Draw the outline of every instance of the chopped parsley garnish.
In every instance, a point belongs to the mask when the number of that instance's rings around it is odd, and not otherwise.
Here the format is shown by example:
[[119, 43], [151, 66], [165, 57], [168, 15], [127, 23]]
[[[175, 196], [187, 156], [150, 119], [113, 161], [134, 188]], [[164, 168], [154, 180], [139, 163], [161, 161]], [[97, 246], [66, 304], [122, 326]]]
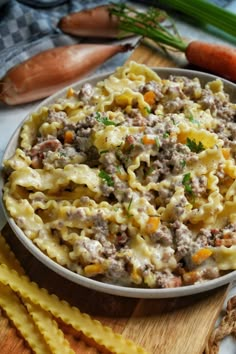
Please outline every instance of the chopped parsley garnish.
[[183, 169], [186, 165], [186, 160], [182, 160], [180, 163], [180, 164]]
[[195, 139], [191, 140], [190, 138], [187, 138], [187, 140], [186, 144], [192, 152], [200, 153], [201, 151], [205, 150], [205, 148], [201, 141], [198, 143], [196, 143]]
[[128, 218], [133, 216], [133, 214], [130, 214], [131, 205], [133, 200], [133, 198], [131, 198], [128, 205], [127, 212], [127, 216]]
[[166, 132], [163, 134], [163, 138], [167, 138], [171, 135], [170, 134], [169, 132]]
[[108, 186], [114, 186], [114, 182], [111, 176], [108, 174], [103, 170], [101, 170], [98, 175], [98, 176], [105, 181]]
[[103, 154], [109, 152], [109, 150], [102, 150], [99, 152], [101, 156]]
[[184, 175], [182, 181], [182, 183], [184, 187], [186, 192], [190, 194], [192, 194], [193, 193], [191, 183], [192, 179], [191, 177], [191, 173], [188, 173]]
[[112, 125], [116, 126], [117, 124], [114, 122], [110, 120], [105, 116], [106, 117], [102, 117], [100, 113], [98, 112], [96, 112], [95, 118], [98, 122], [102, 123], [107, 126]]
[[174, 125], [178, 125], [177, 124], [174, 119], [175, 118], [171, 117], [171, 120]]
[[155, 169], [155, 168], [151, 166], [151, 167], [148, 168], [146, 174], [146, 176], [148, 176], [152, 174], [152, 173]]
[[150, 114], [151, 112], [151, 108], [150, 108], [147, 106], [144, 107], [147, 113]]

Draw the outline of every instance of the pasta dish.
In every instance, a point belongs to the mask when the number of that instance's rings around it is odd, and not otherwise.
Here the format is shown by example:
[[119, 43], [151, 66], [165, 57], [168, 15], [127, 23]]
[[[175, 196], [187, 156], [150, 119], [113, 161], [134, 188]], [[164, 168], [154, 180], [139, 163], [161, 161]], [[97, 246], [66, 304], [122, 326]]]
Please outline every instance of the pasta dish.
[[76, 273], [107, 283], [146, 288], [168, 288], [200, 283], [216, 278], [236, 268], [236, 104], [230, 101], [229, 95], [224, 91], [223, 81], [217, 79], [202, 85], [198, 78], [191, 79], [183, 76], [171, 76], [167, 79], [161, 79], [156, 72], [145, 66], [132, 61], [93, 86], [87, 82], [77, 91], [70, 87], [64, 97], [32, 114], [22, 127], [19, 144], [13, 156], [4, 162], [5, 180], [3, 199], [9, 214], [24, 233], [42, 252], [59, 264]]

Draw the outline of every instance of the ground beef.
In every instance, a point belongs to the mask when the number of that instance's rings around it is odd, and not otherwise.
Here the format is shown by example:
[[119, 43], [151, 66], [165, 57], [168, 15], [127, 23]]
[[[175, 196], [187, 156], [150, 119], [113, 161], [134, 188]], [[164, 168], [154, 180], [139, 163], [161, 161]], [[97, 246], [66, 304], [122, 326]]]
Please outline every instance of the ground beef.
[[214, 117], [221, 118], [225, 121], [233, 121], [234, 123], [236, 116], [236, 112], [234, 104], [230, 103], [228, 99], [228, 96], [222, 97], [219, 98], [218, 96], [213, 94], [213, 92], [209, 89], [207, 88], [202, 90], [202, 95], [198, 102], [204, 110], [209, 109]]
[[76, 135], [80, 136], [81, 137], [88, 137], [91, 133], [92, 128], [97, 124], [97, 120], [95, 119], [94, 115], [90, 115], [92, 116], [87, 116], [84, 120], [76, 124], [76, 128], [75, 129]]
[[182, 92], [191, 99], [195, 100], [197, 98], [201, 95], [202, 88], [201, 87], [200, 81], [197, 79], [192, 79], [182, 76], [175, 76], [171, 75], [169, 78], [171, 81], [179, 83], [182, 87]]
[[191, 249], [192, 245], [192, 233], [188, 228], [187, 226], [182, 223], [178, 221], [175, 221], [172, 225], [173, 230], [174, 234], [174, 237], [176, 245], [176, 259], [179, 260], [188, 255]]
[[98, 263], [102, 258], [102, 253], [103, 249], [102, 245], [99, 241], [86, 237], [82, 236], [84, 237], [80, 237], [76, 240], [74, 245], [72, 254], [73, 254], [72, 258], [76, 257], [79, 260], [82, 265], [87, 265], [93, 263]]
[[[158, 171], [159, 181], [163, 179], [171, 174], [173, 175], [178, 174], [183, 170], [185, 164], [192, 158], [193, 154], [187, 146], [176, 142], [171, 139], [163, 139], [162, 144], [159, 150], [158, 155], [158, 159], [153, 162], [152, 167]], [[155, 177], [155, 182], [156, 180], [157, 174], [152, 173], [151, 176]]]
[[165, 103], [164, 108], [165, 113], [174, 113], [181, 112], [186, 104], [185, 100], [184, 100], [179, 97], [174, 98], [176, 99], [169, 100]]
[[125, 115], [125, 118], [124, 127], [125, 125], [130, 126], [143, 126], [147, 125], [148, 120], [142, 115], [139, 109], [135, 108], [133, 108], [130, 113]]
[[100, 212], [99, 212], [91, 218], [92, 224], [93, 222], [92, 231], [94, 235], [94, 239], [98, 241], [102, 246], [102, 255], [106, 258], [110, 256], [115, 253], [116, 250], [114, 245], [108, 238], [109, 233], [109, 229], [108, 222], [105, 220]]
[[105, 152], [107, 153], [103, 153], [100, 157], [100, 163], [102, 163], [104, 170], [109, 174], [113, 174], [117, 172], [117, 167], [119, 163], [114, 153], [110, 152]]
[[111, 283], [115, 283], [117, 282], [120, 284], [124, 284], [128, 282], [129, 284], [128, 278], [129, 278], [128, 274], [126, 270], [126, 264], [124, 260], [122, 259], [118, 259], [111, 257], [109, 259], [109, 266], [106, 272], [106, 280], [113, 282]]
[[86, 137], [76, 136], [75, 138], [74, 145], [77, 151], [81, 151], [86, 153], [92, 145], [91, 141], [90, 139]]
[[88, 83], [85, 83], [78, 92], [77, 94], [79, 99], [85, 103], [88, 103], [93, 96], [94, 94], [94, 89], [92, 85]]
[[226, 101], [223, 101], [223, 102], [219, 100], [220, 101], [216, 101], [217, 116], [225, 120], [223, 121], [230, 121], [235, 122], [236, 120], [236, 110], [234, 106], [230, 103]]
[[118, 202], [128, 202], [131, 200], [132, 200], [133, 193], [131, 189], [128, 185], [126, 181], [124, 181], [120, 180], [116, 175], [114, 178], [114, 185], [113, 194]]
[[180, 277], [174, 276], [169, 270], [165, 270], [162, 272], [157, 272], [155, 273], [156, 279], [156, 286], [159, 288], [170, 288], [179, 287], [182, 285], [182, 281]]
[[213, 239], [213, 235], [211, 231], [211, 229], [208, 229], [202, 228], [197, 235], [195, 241], [199, 248], [205, 248], [203, 247], [213, 246], [214, 242]]
[[62, 111], [56, 111], [53, 109], [49, 109], [48, 112], [47, 122], [51, 123], [56, 122], [61, 122], [65, 123], [67, 119], [67, 115], [66, 112]]
[[208, 181], [206, 176], [202, 176], [198, 177], [193, 177], [191, 183], [192, 192], [195, 197], [199, 197], [204, 195], [206, 192], [207, 187], [207, 183]]
[[151, 234], [150, 237], [153, 242], [160, 243], [164, 245], [165, 246], [173, 246], [173, 235], [172, 230], [162, 223], [156, 232]]
[[176, 219], [181, 218], [181, 216], [185, 213], [186, 207], [189, 203], [186, 197], [184, 195], [182, 196], [178, 199], [178, 202], [174, 205], [173, 210], [174, 218]]
[[215, 100], [211, 90], [207, 89], [202, 89], [202, 93], [201, 97], [198, 101], [198, 102], [203, 110], [210, 109], [211, 112], [214, 112], [215, 108]]
[[164, 205], [168, 204], [175, 190], [174, 185], [173, 188], [172, 188], [168, 186], [168, 188], [165, 188], [165, 186], [162, 186], [158, 192], [157, 200], [160, 205]]

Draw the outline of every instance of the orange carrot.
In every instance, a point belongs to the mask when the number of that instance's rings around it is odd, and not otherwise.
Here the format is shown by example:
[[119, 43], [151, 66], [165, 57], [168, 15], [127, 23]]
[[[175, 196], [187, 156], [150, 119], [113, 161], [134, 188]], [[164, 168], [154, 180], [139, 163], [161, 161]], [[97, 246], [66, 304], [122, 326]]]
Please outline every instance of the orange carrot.
[[155, 102], [156, 95], [155, 94], [153, 91], [148, 91], [144, 94], [144, 98], [145, 102], [146, 102], [150, 105], [153, 105]]
[[201, 68], [208, 70], [213, 73], [220, 75], [232, 81], [236, 81], [236, 49], [228, 46], [210, 43], [199, 41], [193, 41], [188, 44], [185, 53], [186, 57], [190, 63], [195, 65]]
[[119, 21], [117, 17], [109, 13], [109, 5], [103, 5], [88, 9], [84, 10], [67, 15], [60, 19], [58, 26], [63, 32], [74, 35], [78, 36], [108, 38], [117, 38], [119, 34]]
[[119, 18], [120, 23], [120, 27], [123, 31], [135, 34], [141, 35], [150, 39], [159, 45], [166, 46], [166, 49], [173, 48], [184, 53], [189, 63], [193, 64], [205, 70], [233, 81], [236, 81], [236, 49], [232, 47], [224, 45], [202, 42], [203, 41], [194, 40], [189, 43], [185, 42], [177, 32], [176, 25], [175, 27], [172, 20], [165, 12], [166, 19], [171, 21], [166, 21], [166, 26], [154, 20], [154, 19], [159, 17], [161, 12], [158, 8], [151, 8], [144, 12], [130, 7], [122, 2], [122, 4], [114, 4], [110, 10], [111, 13]]
[[71, 144], [73, 142], [74, 138], [74, 131], [68, 130], [64, 133], [64, 143], [67, 144]]
[[69, 88], [67, 92], [66, 97], [69, 98], [74, 96], [75, 92], [73, 89], [74, 88]]
[[193, 284], [200, 278], [200, 274], [196, 271], [189, 271], [191, 272], [187, 272], [183, 274], [183, 277], [184, 283], [188, 285]]
[[152, 234], [150, 233], [154, 233], [158, 229], [160, 222], [160, 218], [157, 216], [150, 216], [147, 223], [146, 228], [147, 233]]
[[222, 148], [221, 151], [222, 151], [222, 155], [223, 155], [225, 159], [229, 159], [230, 157], [230, 149], [228, 148]]
[[104, 268], [102, 264], [96, 263], [97, 264], [92, 264], [85, 266], [84, 271], [86, 276], [91, 277], [95, 276], [95, 275], [104, 273]]
[[38, 54], [18, 65], [10, 69], [0, 83], [1, 90], [0, 95], [0, 100], [10, 105], [20, 104], [40, 99], [50, 95], [62, 88], [80, 79], [98, 67], [104, 62], [116, 54], [132, 48], [128, 45], [123, 45], [119, 44], [115, 45], [91, 44], [78, 44], [55, 48], [44, 51]]
[[192, 254], [192, 260], [195, 264], [199, 265], [205, 261], [205, 260], [211, 256], [213, 252], [209, 249], [204, 249], [206, 248], [202, 249], [201, 249], [197, 251], [193, 256]]
[[146, 145], [153, 145], [157, 142], [156, 141], [154, 138], [150, 138], [146, 135], [144, 135], [142, 139], [143, 144]]

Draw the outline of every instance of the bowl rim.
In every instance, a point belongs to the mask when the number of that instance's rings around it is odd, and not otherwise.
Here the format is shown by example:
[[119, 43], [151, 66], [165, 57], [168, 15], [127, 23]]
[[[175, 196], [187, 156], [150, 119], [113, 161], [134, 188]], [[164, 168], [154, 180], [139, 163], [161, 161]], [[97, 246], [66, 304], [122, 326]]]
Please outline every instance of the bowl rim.
[[[201, 293], [214, 289], [232, 282], [236, 279], [236, 270], [230, 272], [218, 278], [195, 284], [174, 288], [150, 288], [128, 287], [111, 283], [103, 282], [83, 276], [70, 270], [54, 261], [36, 246], [24, 233], [16, 224], [12, 217], [9, 216], [3, 201], [3, 190], [4, 180], [2, 172], [3, 161], [11, 156], [17, 145], [19, 134], [22, 126], [32, 113], [38, 111], [41, 107], [50, 105], [57, 99], [62, 98], [70, 87], [77, 89], [86, 82], [91, 82], [95, 83], [104, 79], [115, 72], [113, 71], [92, 75], [85, 78], [65, 87], [42, 101], [31, 110], [21, 122], [11, 137], [3, 153], [1, 164], [0, 189], [1, 205], [7, 220], [12, 230], [19, 240], [31, 254], [48, 268], [63, 277], [75, 283], [93, 290], [119, 296], [135, 298], [144, 298], [148, 299], [180, 297]], [[215, 79], [220, 79], [226, 87], [226, 91], [230, 91], [230, 95], [236, 96], [236, 84], [224, 79], [211, 74], [187, 69], [164, 67], [151, 67], [160, 77], [172, 75], [192, 77], [198, 77], [201, 82], [208, 82]]]

